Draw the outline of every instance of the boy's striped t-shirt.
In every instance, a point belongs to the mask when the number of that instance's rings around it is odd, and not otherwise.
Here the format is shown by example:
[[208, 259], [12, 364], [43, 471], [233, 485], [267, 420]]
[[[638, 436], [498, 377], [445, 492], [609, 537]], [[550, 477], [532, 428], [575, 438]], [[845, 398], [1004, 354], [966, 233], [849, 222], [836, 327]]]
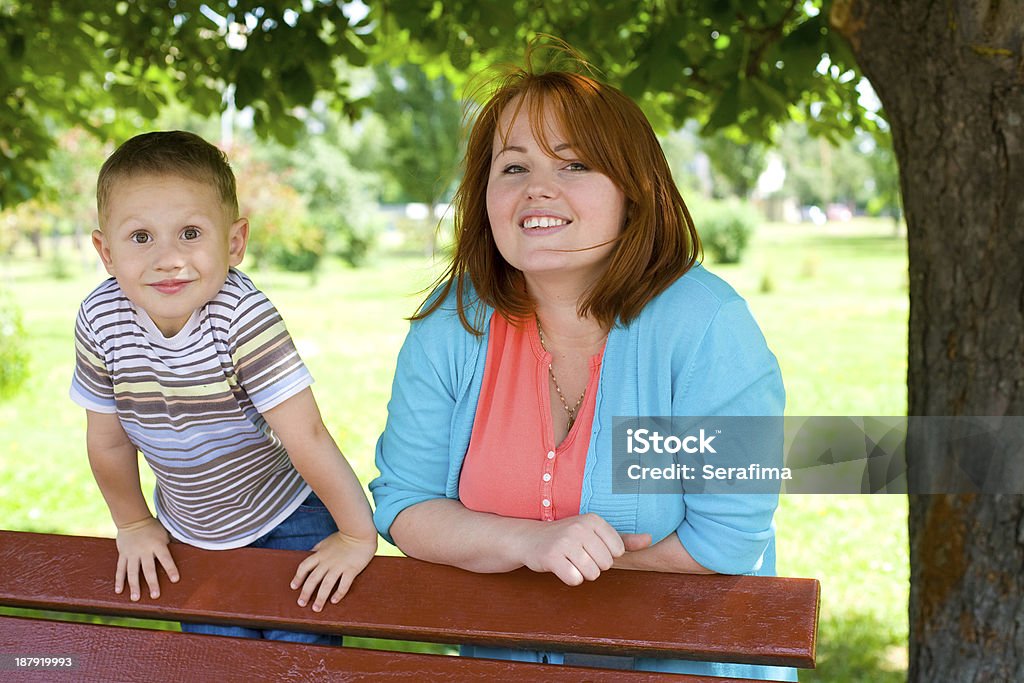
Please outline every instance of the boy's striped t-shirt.
[[153, 469], [157, 482], [154, 499], [158, 517], [174, 538], [202, 548], [219, 549], [245, 546], [277, 526], [301, 504], [310, 490], [292, 464], [285, 449], [261, 414], [308, 387], [313, 380], [300, 358], [278, 311], [244, 274], [232, 268], [219, 294], [194, 313], [179, 334], [166, 339], [145, 312], [133, 305], [112, 277], [99, 286], [81, 304], [76, 326], [76, 367], [71, 385], [71, 398], [86, 410], [117, 414], [126, 433]]

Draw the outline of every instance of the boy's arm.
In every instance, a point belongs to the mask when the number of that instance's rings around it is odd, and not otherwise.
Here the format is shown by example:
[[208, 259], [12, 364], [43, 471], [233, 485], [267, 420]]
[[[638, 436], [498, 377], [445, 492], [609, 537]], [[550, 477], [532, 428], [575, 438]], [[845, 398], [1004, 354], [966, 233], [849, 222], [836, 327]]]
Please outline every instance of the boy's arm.
[[178, 582], [179, 574], [168, 549], [169, 538], [165, 529], [151, 514], [141, 489], [139, 474], [137, 449], [128, 437], [116, 415], [87, 410], [87, 447], [89, 460], [94, 476], [118, 529], [117, 544], [119, 554], [115, 580], [115, 592], [121, 594], [127, 578], [131, 600], [138, 600], [140, 596], [139, 569], [144, 574], [152, 598], [158, 598], [160, 594], [156, 568], [156, 560], [163, 566], [172, 582]]
[[338, 603], [348, 590], [353, 580], [371, 560], [377, 548], [377, 535], [369, 503], [355, 474], [324, 425], [311, 390], [308, 387], [262, 414], [283, 443], [295, 467], [327, 507], [340, 530], [314, 546], [314, 553], [300, 564], [292, 583], [293, 589], [303, 586], [297, 603], [303, 607], [319, 584], [312, 610], [320, 611], [330, 595], [331, 603]]

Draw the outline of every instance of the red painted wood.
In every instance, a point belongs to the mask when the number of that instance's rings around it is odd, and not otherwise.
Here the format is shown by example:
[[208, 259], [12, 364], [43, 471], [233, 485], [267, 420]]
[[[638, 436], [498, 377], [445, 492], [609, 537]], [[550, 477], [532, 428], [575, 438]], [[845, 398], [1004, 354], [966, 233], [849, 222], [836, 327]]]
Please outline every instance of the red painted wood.
[[761, 577], [697, 576], [611, 570], [595, 582], [568, 588], [552, 575], [520, 570], [504, 574], [476, 574], [407, 558], [377, 557], [357, 579], [346, 599], [318, 614], [297, 606], [288, 584], [304, 552], [245, 549], [210, 552], [175, 543], [171, 551], [183, 578], [173, 585], [161, 574], [162, 597], [155, 601], [145, 597], [136, 604], [112, 591], [116, 552], [113, 540], [0, 531], [0, 604], [48, 609], [342, 633], [356, 636], [659, 657], [671, 657], [813, 668], [820, 585], [816, 580]]
[[[728, 683], [737, 679], [553, 666], [540, 664], [297, 644], [277, 641], [240, 639], [47, 620], [0, 617], [0, 678], [7, 683], [67, 680], [82, 683], [121, 681], [194, 683], [213, 679], [221, 683], [264, 681], [288, 682], [293, 681], [527, 681], [624, 683]], [[74, 658], [73, 669], [36, 670], [11, 668], [9, 654]]]

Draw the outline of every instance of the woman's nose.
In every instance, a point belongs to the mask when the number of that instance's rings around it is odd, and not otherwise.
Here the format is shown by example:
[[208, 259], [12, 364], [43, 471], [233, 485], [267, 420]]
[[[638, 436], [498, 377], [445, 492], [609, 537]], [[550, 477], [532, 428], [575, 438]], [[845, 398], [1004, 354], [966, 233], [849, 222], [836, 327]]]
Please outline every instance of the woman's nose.
[[551, 173], [544, 171], [532, 171], [526, 188], [528, 197], [532, 199], [549, 199], [558, 195], [559, 191], [557, 181]]

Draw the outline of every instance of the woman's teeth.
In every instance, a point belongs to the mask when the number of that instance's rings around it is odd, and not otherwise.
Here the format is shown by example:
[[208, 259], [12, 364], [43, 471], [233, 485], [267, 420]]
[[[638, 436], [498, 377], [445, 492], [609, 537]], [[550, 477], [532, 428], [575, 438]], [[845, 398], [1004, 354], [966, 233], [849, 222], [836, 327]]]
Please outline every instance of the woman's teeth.
[[528, 229], [533, 228], [540, 228], [555, 227], [563, 225], [568, 221], [559, 218], [545, 217], [531, 217], [524, 220], [523, 227]]

